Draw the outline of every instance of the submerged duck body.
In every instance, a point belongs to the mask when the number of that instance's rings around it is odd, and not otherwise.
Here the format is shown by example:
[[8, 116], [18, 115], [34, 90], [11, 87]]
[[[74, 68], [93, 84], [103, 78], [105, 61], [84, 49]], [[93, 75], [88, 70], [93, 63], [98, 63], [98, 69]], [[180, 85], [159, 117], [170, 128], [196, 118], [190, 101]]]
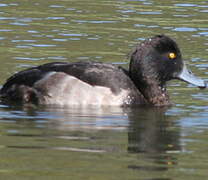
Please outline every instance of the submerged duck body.
[[176, 43], [170, 38], [164, 35], [158, 35], [139, 44], [132, 53], [130, 63], [129, 70], [109, 64], [94, 62], [78, 62], [74, 63], [60, 62], [50, 63], [35, 67], [16, 73], [7, 80], [0, 91], [0, 96], [3, 101], [40, 104], [78, 105], [110, 105], [123, 106], [145, 104], [149, 104], [157, 106], [166, 105], [170, 104], [169, 97], [166, 91], [166, 82], [172, 79], [179, 79], [194, 84], [199, 87], [206, 87], [206, 83], [189, 72], [183, 62], [180, 51]]

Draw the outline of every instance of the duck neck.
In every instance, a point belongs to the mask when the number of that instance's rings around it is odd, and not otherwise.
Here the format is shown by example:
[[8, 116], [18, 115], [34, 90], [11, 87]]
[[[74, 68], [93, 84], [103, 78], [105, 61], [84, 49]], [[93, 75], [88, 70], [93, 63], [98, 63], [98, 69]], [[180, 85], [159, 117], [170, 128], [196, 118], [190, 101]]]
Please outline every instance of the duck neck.
[[153, 105], [156, 106], [161, 106], [170, 105], [169, 97], [167, 91], [166, 92], [166, 87], [165, 83], [163, 84], [159, 83], [155, 78], [148, 78], [142, 81], [134, 80], [133, 80], [139, 90], [143, 95], [148, 102], [148, 103]]

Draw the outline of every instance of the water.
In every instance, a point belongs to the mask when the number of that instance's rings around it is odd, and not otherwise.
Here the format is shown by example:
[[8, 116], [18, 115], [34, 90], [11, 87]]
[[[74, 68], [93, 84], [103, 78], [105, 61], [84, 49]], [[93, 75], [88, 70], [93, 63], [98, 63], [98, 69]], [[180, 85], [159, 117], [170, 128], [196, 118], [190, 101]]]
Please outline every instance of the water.
[[[171, 107], [163, 108], [135, 108], [123, 109], [116, 107], [95, 108], [97, 107], [81, 108], [42, 107], [22, 107], [0, 104], [0, 179], [65, 179], [112, 180], [123, 179], [128, 180], [139, 179], [144, 180], [207, 179], [208, 104], [207, 106], [208, 96], [207, 90], [200, 90], [190, 85], [177, 81], [169, 82], [168, 90], [172, 100], [175, 104]], [[60, 0], [34, 1], [20, 0], [12, 1], [1, 0], [0, 5], [0, 43], [1, 63], [0, 70], [1, 74], [0, 85], [12, 74], [23, 69], [48, 62], [63, 61], [69, 62], [93, 60], [128, 66], [128, 54], [137, 43], [146, 38], [158, 34], [166, 34], [176, 39], [182, 50], [183, 56], [189, 66], [195, 74], [207, 80], [208, 42], [208, 2], [203, 0], [195, 1], [191, 0], [184, 2], [177, 0], [164, 1], [136, 0], [96, 0]]]

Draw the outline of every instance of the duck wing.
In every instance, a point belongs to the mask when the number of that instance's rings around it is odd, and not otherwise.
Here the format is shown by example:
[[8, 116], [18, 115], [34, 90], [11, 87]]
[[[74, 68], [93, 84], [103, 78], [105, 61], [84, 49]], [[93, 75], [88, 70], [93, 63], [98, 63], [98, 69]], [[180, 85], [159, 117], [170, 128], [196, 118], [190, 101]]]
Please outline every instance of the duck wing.
[[1, 90], [0, 89], [0, 94], [4, 94], [15, 85], [16, 86], [25, 85], [23, 86], [33, 87], [34, 84], [46, 76], [50, 72], [62, 72], [68, 75], [74, 76], [80, 80], [85, 82], [93, 86], [102, 86], [110, 88], [115, 94], [119, 93], [122, 89], [135, 88], [131, 80], [127, 74], [128, 72], [119, 67], [109, 64], [100, 63], [94, 62], [78, 62], [74, 63], [60, 62], [53, 62], [55, 63], [50, 63], [27, 69], [19, 72], [10, 77], [3, 86]]

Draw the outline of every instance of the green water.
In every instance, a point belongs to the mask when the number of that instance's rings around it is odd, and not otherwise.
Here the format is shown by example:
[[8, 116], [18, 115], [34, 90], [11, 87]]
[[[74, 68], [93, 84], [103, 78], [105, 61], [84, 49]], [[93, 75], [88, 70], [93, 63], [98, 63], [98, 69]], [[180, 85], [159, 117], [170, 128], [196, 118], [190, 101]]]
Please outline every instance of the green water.
[[[0, 179], [39, 179], [50, 179], [122, 180], [186, 180], [207, 179], [208, 163], [207, 159], [208, 119], [208, 95], [207, 90], [200, 90], [183, 82], [173, 81], [168, 84], [168, 90], [174, 106], [166, 108], [145, 108], [123, 109], [114, 107], [94, 108], [26, 107], [14, 107], [0, 104]], [[94, 60], [128, 66], [128, 54], [137, 43], [156, 34], [166, 34], [174, 38], [178, 43], [182, 51], [186, 63], [195, 74], [207, 80], [208, 56], [208, 2], [203, 0], [193, 1], [185, 1], [173, 0], [167, 1], [157, 0], [67, 0], [29, 0], [0, 0], [0, 7], [0, 73], [0, 85], [12, 74], [25, 68], [49, 62], [62, 61], [70, 62]]]

